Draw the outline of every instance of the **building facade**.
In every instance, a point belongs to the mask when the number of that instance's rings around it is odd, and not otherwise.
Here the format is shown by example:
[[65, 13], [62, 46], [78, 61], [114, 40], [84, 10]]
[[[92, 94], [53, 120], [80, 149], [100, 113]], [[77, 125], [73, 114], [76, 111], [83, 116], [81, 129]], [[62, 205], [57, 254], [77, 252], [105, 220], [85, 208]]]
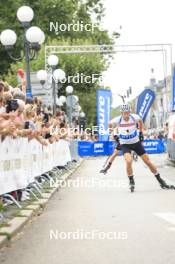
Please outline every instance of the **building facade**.
[[167, 79], [156, 82], [156, 80], [155, 78], [151, 78], [150, 81], [150, 83], [148, 87], [145, 87], [145, 89], [148, 88], [154, 91], [156, 96], [155, 100], [150, 110], [146, 119], [145, 124], [147, 128], [156, 128], [160, 129], [163, 128], [168, 118], [170, 110], [171, 100], [172, 83], [170, 77], [167, 78]]

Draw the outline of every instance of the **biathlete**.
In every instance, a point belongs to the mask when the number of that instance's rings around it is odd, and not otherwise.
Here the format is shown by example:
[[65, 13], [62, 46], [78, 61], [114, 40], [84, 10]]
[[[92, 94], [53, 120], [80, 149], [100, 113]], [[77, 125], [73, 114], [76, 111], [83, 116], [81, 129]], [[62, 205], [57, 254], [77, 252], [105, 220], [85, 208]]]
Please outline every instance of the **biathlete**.
[[[119, 146], [111, 157], [110, 156], [109, 162], [107, 168], [104, 169], [108, 170], [110, 168], [113, 161], [118, 154], [118, 151], [121, 149], [123, 153], [126, 164], [126, 169], [129, 180], [129, 185], [131, 192], [133, 192], [135, 188], [134, 173], [133, 175], [132, 160], [133, 160], [131, 152], [134, 151], [143, 161], [154, 175], [157, 180], [159, 183], [161, 188], [164, 189], [175, 189], [174, 185], [168, 185], [160, 176], [160, 174], [155, 166], [151, 161], [149, 158], [148, 154], [146, 152], [142, 143], [143, 139], [143, 124], [142, 120], [138, 115], [131, 113], [131, 109], [129, 104], [124, 104], [119, 107], [121, 108], [120, 109], [121, 115], [115, 118], [110, 122], [109, 127], [111, 128], [113, 127], [118, 128], [119, 136]], [[137, 123], [138, 125], [139, 134], [138, 136], [137, 127]]]
[[[101, 173], [105, 174], [103, 175], [107, 174], [108, 170], [111, 168], [112, 164], [115, 159], [119, 154], [119, 151], [122, 151], [121, 145], [120, 144], [118, 135], [115, 135], [114, 138], [116, 143], [116, 147], [113, 154], [107, 158], [107, 159], [104, 165], [103, 166], [104, 168], [100, 170], [100, 174]], [[134, 151], [130, 152], [132, 153], [132, 156], [134, 161], [138, 161], [138, 156], [136, 152]], [[139, 136], [140, 141], [142, 142], [144, 139], [142, 134], [140, 138]]]

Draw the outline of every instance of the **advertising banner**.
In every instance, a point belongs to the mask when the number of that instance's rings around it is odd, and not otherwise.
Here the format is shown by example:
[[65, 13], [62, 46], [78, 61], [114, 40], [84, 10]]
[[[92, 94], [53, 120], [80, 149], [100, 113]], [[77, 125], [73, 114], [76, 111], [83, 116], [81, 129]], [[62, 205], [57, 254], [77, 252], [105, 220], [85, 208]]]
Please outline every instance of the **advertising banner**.
[[83, 141], [79, 141], [78, 144], [78, 154], [81, 156], [99, 156], [112, 155], [114, 150], [114, 142], [112, 141], [99, 141], [95, 142]]
[[147, 153], [149, 154], [153, 154], [162, 153], [166, 151], [165, 145], [163, 141], [161, 140], [144, 140], [144, 147]]
[[97, 90], [97, 123], [98, 129], [99, 141], [105, 141], [109, 140], [108, 124], [110, 120], [111, 101], [111, 91], [109, 90]]
[[[95, 142], [87, 141], [79, 141], [78, 144], [78, 155], [82, 157], [85, 156], [108, 156], [113, 154], [115, 147], [115, 142], [111, 141], [99, 141]], [[161, 140], [145, 140], [143, 144], [145, 149], [148, 154], [156, 154], [163, 153], [167, 150], [166, 149], [164, 142]], [[122, 151], [119, 151], [119, 156], [123, 155], [122, 154]]]
[[150, 89], [145, 89], [139, 96], [137, 104], [137, 108], [136, 113], [142, 118], [143, 122], [144, 122], [153, 103], [155, 99], [155, 93]]

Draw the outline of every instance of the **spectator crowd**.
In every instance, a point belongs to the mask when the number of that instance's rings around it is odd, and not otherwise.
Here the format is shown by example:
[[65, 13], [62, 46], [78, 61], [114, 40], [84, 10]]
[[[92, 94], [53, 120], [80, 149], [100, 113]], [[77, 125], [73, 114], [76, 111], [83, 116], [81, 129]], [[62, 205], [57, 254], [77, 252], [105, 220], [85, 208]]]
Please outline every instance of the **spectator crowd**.
[[166, 127], [163, 129], [149, 129], [144, 132], [144, 138], [148, 140], [158, 140], [156, 139], [167, 141], [168, 133], [168, 129], [166, 129]]
[[[50, 131], [54, 131], [55, 127], [59, 128], [68, 127], [67, 118], [65, 112], [58, 109], [54, 117], [50, 108], [42, 104], [42, 100], [36, 97], [34, 98], [30, 98], [26, 97], [25, 86], [24, 84], [21, 88], [13, 88], [7, 83], [1, 81], [0, 84], [0, 136], [2, 141], [6, 136], [11, 136], [14, 138], [19, 137], [28, 137], [29, 140], [33, 138], [37, 140], [43, 145], [47, 145], [52, 143], [58, 140], [62, 136], [57, 133], [50, 133]], [[57, 132], [59, 131], [57, 128]]]
[[[60, 139], [67, 138], [66, 134], [63, 135], [59, 134], [58, 128], [68, 128], [67, 117], [65, 112], [58, 108], [54, 117], [52, 113], [52, 109], [43, 105], [41, 98], [31, 98], [26, 97], [26, 93], [25, 80], [24, 80], [20, 88], [15, 88], [11, 87], [7, 82], [0, 81], [0, 140], [2, 143], [4, 139], [9, 136], [15, 139], [18, 137], [26, 137], [30, 140], [35, 139], [41, 144], [45, 146], [51, 144]], [[19, 201], [24, 200], [27, 198], [25, 191], [20, 190], [10, 193], [15, 199]], [[0, 196], [0, 205], [7, 203], [9, 201]], [[56, 131], [55, 133], [51, 133], [51, 131]], [[57, 127], [57, 131], [53, 129]]]

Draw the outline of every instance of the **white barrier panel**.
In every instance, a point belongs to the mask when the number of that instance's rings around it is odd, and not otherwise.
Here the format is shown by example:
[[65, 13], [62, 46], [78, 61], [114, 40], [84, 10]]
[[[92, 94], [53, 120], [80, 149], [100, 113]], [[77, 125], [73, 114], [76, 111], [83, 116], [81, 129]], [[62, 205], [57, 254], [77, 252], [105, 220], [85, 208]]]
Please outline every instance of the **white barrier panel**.
[[55, 142], [55, 144], [47, 146], [43, 146], [43, 169], [42, 167], [43, 172], [42, 173], [52, 170], [53, 166], [54, 168], [53, 157], [53, 150], [52, 152], [53, 145], [57, 144]]
[[33, 178], [32, 173], [32, 159], [31, 144], [31, 140], [30, 142], [27, 138], [23, 138], [24, 149], [23, 154], [23, 172], [25, 176], [27, 179], [27, 183], [30, 184], [31, 182], [32, 176]]
[[30, 141], [30, 145], [31, 147], [30, 152], [31, 150], [32, 164], [32, 169], [31, 173], [30, 182], [31, 183], [35, 181], [35, 177], [38, 176], [40, 176], [42, 173], [42, 145], [35, 139], [34, 139]]
[[25, 174], [24, 176], [23, 163], [23, 155], [22, 157], [23, 149], [24, 145], [22, 143], [23, 139], [16, 139], [14, 140], [8, 137], [1, 143], [0, 152], [0, 194], [6, 193], [9, 192], [27, 187], [27, 178]]
[[71, 161], [71, 156], [69, 146], [69, 142], [68, 142], [65, 140], [62, 139], [58, 141], [57, 144], [58, 152], [56, 153], [58, 153], [56, 158], [57, 162], [58, 165], [59, 163], [59, 166], [64, 166], [69, 162]]
[[78, 151], [78, 140], [74, 140], [70, 142], [70, 147], [71, 159], [73, 160], [77, 160], [78, 161], [79, 160]]
[[20, 138], [14, 139], [10, 137], [6, 137], [0, 144], [0, 195], [13, 191], [20, 189], [26, 188], [30, 183], [34, 182], [35, 178], [45, 172], [50, 171], [53, 167], [58, 166], [66, 166], [67, 162], [71, 161], [71, 156], [69, 146], [69, 142], [65, 140], [60, 140], [54, 143], [47, 146], [42, 146], [36, 139], [29, 140], [26, 138]]

